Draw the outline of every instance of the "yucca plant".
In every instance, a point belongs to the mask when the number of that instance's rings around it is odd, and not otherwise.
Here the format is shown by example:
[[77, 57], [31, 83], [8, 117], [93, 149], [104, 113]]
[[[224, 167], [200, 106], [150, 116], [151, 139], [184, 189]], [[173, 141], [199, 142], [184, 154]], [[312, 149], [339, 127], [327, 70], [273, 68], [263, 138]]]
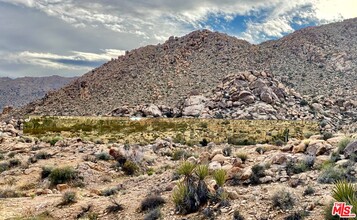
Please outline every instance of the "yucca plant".
[[248, 158], [247, 154], [242, 152], [240, 152], [236, 154], [236, 157], [241, 159], [244, 164], [245, 162]]
[[194, 170], [196, 166], [196, 165], [191, 163], [187, 161], [186, 161], [182, 163], [178, 169], [177, 172], [180, 175], [184, 175], [185, 177], [186, 178], [190, 178], [188, 177], [192, 176]]
[[224, 184], [226, 180], [226, 171], [222, 169], [219, 169], [215, 171], [213, 175], [214, 178], [216, 182], [219, 187], [223, 187]]
[[198, 167], [197, 165], [195, 172], [197, 176], [199, 179], [196, 192], [197, 192], [198, 200], [199, 200], [201, 204], [206, 204], [209, 198], [209, 191], [207, 185], [204, 180], [208, 175], [209, 173], [208, 166], [206, 165], [199, 165]]
[[332, 190], [332, 196], [336, 201], [341, 202], [345, 202], [348, 204], [353, 206], [352, 211], [352, 213], [357, 213], [357, 189], [355, 185], [345, 180], [341, 180], [336, 182], [334, 187]]
[[203, 180], [208, 176], [209, 172], [208, 166], [206, 165], [199, 165], [198, 167], [197, 165], [195, 172], [197, 176], [200, 179], [198, 180]]

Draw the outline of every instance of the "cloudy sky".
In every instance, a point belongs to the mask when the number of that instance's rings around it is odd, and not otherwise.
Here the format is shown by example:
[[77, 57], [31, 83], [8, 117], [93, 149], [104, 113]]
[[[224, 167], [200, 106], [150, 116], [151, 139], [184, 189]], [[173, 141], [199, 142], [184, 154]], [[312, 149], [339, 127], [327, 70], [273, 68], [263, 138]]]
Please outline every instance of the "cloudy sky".
[[170, 36], [181, 36], [197, 29], [208, 29], [227, 33], [256, 44], [269, 39], [276, 39], [303, 27], [328, 23], [349, 18], [357, 17], [357, 0], [189, 0], [0, 0], [0, 76], [18, 77], [23, 76], [33, 76], [60, 75], [67, 76], [80, 75], [129, 50], [149, 44], [163, 43]]

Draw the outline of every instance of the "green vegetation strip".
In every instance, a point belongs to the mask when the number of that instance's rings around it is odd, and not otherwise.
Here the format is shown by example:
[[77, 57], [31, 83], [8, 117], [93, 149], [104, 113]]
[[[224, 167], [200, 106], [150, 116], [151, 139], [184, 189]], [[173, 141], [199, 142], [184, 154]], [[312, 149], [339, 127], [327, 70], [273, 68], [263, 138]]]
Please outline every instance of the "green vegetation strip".
[[284, 141], [288, 138], [301, 138], [306, 134], [318, 134], [318, 123], [307, 121], [290, 121], [268, 120], [238, 120], [216, 119], [178, 118], [143, 118], [139, 120], [134, 120], [129, 118], [111, 117], [78, 117], [56, 116], [30, 116], [26, 121], [24, 125], [24, 134], [39, 137], [39, 138], [55, 136], [76, 137], [88, 138], [106, 140], [110, 142], [129, 143], [138, 143], [145, 144], [154, 142], [158, 138], [172, 137], [175, 142], [187, 144], [197, 144], [204, 139], [218, 143], [229, 143], [239, 145], [246, 145], [260, 143], [274, 143], [277, 141]]

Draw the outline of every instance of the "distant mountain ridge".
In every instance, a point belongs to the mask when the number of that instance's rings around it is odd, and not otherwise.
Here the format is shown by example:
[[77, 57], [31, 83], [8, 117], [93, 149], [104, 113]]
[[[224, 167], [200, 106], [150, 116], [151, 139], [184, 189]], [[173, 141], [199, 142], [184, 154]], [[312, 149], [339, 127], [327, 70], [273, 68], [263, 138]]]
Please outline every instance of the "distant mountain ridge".
[[[52, 115], [105, 115], [122, 106], [140, 106], [150, 104], [155, 104], [163, 109], [177, 107], [189, 96], [193, 94], [201, 94], [208, 97], [222, 80], [228, 75], [246, 71], [264, 71], [272, 74], [276, 79], [309, 99], [315, 106], [314, 110], [331, 112], [337, 120], [341, 114], [355, 120], [356, 111], [357, 83], [357, 18], [344, 21], [316, 27], [309, 27], [295, 32], [277, 40], [268, 41], [257, 45], [253, 45], [246, 41], [225, 34], [203, 30], [195, 31], [183, 37], [171, 37], [164, 43], [155, 46], [151, 45], [133, 50], [96, 68], [59, 90], [26, 106], [16, 113], [20, 115], [29, 114]], [[223, 96], [224, 103], [226, 98]]]
[[25, 77], [17, 78], [13, 79], [8, 77], [0, 77], [0, 112], [5, 106], [9, 106], [18, 107], [23, 106], [37, 99], [43, 98], [47, 92], [58, 89], [62, 87], [77, 78], [75, 77], [47, 76], [49, 77]]

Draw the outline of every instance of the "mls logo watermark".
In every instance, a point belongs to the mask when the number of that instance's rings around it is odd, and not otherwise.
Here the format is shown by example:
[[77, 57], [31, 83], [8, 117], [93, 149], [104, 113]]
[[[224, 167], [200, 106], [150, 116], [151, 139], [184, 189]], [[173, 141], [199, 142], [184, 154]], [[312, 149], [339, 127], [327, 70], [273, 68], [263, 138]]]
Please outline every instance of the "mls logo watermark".
[[356, 214], [352, 213], [352, 205], [346, 205], [346, 203], [344, 202], [335, 202], [333, 207], [332, 210], [332, 216], [337, 215], [341, 218], [355, 218], [356, 216]]

